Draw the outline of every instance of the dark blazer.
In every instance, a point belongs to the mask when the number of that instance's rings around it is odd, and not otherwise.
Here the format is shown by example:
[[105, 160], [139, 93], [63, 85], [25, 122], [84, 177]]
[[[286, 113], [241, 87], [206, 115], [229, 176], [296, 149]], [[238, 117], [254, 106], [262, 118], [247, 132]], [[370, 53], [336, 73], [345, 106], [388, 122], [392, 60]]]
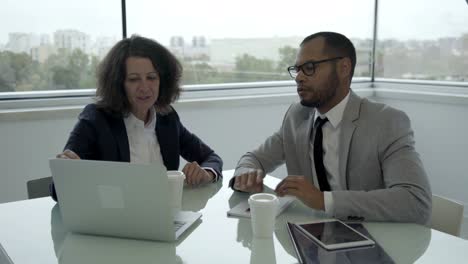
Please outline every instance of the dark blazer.
[[[102, 110], [97, 108], [95, 104], [88, 104], [80, 114], [77, 123], [71, 133], [64, 149], [70, 149], [83, 159], [126, 162], [130, 162], [130, 155], [128, 138], [124, 121], [122, 117], [116, 117]], [[156, 126], [156, 134], [164, 164], [168, 170], [178, 170], [181, 156], [186, 160], [190, 162], [196, 161], [202, 167], [209, 167], [216, 171], [220, 180], [222, 176], [222, 159], [207, 145], [200, 139], [185, 128], [182, 124], [176, 111], [173, 108], [171, 112], [164, 114], [157, 113]], [[54, 186], [52, 182], [50, 190], [52, 198], [56, 201], [56, 195]]]

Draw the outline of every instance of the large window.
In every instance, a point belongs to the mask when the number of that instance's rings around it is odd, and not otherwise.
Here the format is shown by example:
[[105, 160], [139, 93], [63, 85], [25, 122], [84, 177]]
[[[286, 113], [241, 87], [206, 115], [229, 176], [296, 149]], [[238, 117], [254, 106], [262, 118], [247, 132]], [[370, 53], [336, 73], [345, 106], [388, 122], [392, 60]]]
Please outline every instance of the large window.
[[[354, 40], [358, 49], [358, 65], [355, 76], [369, 77], [372, 39], [374, 0], [345, 1], [341, 0], [322, 1], [298, 0], [290, 3], [284, 2], [253, 0], [221, 1], [210, 0], [190, 1], [165, 1], [133, 0], [126, 3], [127, 36], [137, 34], [155, 39], [165, 45], [179, 57], [184, 67], [183, 84], [202, 84], [290, 80], [285, 68], [294, 63], [298, 45], [304, 37], [314, 32], [328, 30], [342, 32]], [[71, 1], [49, 0], [3, 0], [0, 12], [0, 92], [9, 92], [95, 88], [95, 68], [103, 56], [122, 36], [122, 17], [121, 1], [111, 0], [91, 0]]]
[[122, 26], [120, 1], [98, 1], [88, 0], [72, 1], [50, 0], [7, 0], [1, 2], [0, 15], [1, 26], [0, 30], [0, 97], [2, 92], [21, 91], [56, 90], [88, 88], [95, 88], [95, 67], [105, 53], [122, 35]]
[[409, 1], [403, 0], [383, 0], [379, 2], [378, 23], [378, 42], [376, 56], [376, 77], [403, 79], [432, 80], [445, 81], [468, 82], [468, 5], [466, 0], [413, 0]]
[[[298, 45], [305, 36], [318, 31], [338, 31], [351, 38], [357, 49], [357, 66], [354, 77], [371, 78], [373, 44], [374, 10], [375, 0], [343, 1], [297, 0], [293, 2], [252, 0], [222, 1], [209, 0], [189, 1], [172, 1], [126, 0], [127, 36], [137, 34], [154, 39], [167, 46], [181, 61], [184, 67], [183, 84], [214, 84], [290, 80], [285, 67], [294, 64]], [[95, 67], [113, 44], [122, 38], [122, 17], [121, 0], [91, 0], [71, 1], [49, 0], [2, 0], [0, 11], [0, 96], [5, 92], [65, 90], [95, 88]], [[443, 1], [439, 0], [379, 0], [374, 76], [378, 78], [451, 81], [465, 84], [468, 79], [468, 7], [466, 0]]]
[[356, 70], [356, 76], [370, 77], [370, 57], [372, 49], [372, 40], [374, 0], [345, 1], [341, 0], [320, 1], [296, 0], [292, 2], [251, 0], [221, 1], [211, 0], [189, 1], [159, 1], [133, 0], [127, 2], [127, 13], [128, 35], [137, 34], [150, 37], [164, 44], [178, 56], [184, 65], [184, 84], [196, 84], [290, 80], [286, 67], [294, 64], [298, 45], [304, 37], [318, 31], [340, 31], [354, 40], [358, 51], [358, 66]]

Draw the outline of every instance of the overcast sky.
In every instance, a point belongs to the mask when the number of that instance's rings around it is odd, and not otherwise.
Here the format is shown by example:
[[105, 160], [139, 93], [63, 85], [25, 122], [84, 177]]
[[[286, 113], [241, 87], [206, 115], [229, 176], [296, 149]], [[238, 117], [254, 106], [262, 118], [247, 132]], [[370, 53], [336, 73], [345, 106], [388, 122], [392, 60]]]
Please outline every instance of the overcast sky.
[[[168, 0], [164, 1], [152, 0], [127, 0], [128, 35], [134, 33], [153, 38], [165, 44], [169, 42], [170, 37], [176, 35], [184, 36], [187, 42], [195, 35], [205, 35], [208, 39], [217, 38], [237, 38], [305, 36], [317, 31], [329, 30], [341, 32], [352, 38], [372, 38], [374, 0], [295, 0], [291, 1], [261, 0], [235, 0], [231, 1], [221, 0]], [[0, 12], [0, 44], [6, 44], [9, 32], [42, 33], [50, 34], [59, 29], [74, 29], [87, 33], [94, 39], [99, 36], [110, 36], [121, 37], [121, 0], [39, 0], [3, 0]], [[416, 39], [431, 39], [450, 36], [459, 36], [464, 33], [468, 33], [468, 5], [465, 0], [380, 0], [379, 5], [379, 38]]]

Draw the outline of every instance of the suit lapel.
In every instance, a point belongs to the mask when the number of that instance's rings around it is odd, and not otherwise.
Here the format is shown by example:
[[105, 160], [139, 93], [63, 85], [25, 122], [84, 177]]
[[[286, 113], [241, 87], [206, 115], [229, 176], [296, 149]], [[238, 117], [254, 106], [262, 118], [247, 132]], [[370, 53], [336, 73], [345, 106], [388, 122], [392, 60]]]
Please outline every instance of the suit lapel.
[[124, 118], [115, 118], [113, 117], [109, 120], [111, 120], [110, 124], [112, 133], [116, 141], [117, 147], [118, 145], [118, 150], [120, 155], [121, 161], [126, 162], [130, 162], [130, 154], [128, 138], [125, 125], [123, 119]]
[[156, 126], [156, 133], [158, 142], [160, 147], [160, 151], [165, 165], [168, 170], [174, 170], [178, 169], [179, 163], [179, 155], [177, 150], [179, 146], [177, 128], [175, 122], [170, 122], [170, 116], [161, 114], [158, 111], [157, 115]]
[[312, 129], [313, 119], [315, 113], [314, 109], [313, 112], [307, 111], [304, 113], [303, 120], [297, 128], [298, 138], [299, 142], [298, 146], [304, 146], [297, 148], [298, 152], [298, 156], [302, 164], [303, 172], [307, 172], [306, 178], [309, 178], [313, 182], [311, 158], [310, 155], [310, 142]]
[[339, 147], [340, 151], [339, 162], [340, 184], [344, 187], [342, 188], [348, 189], [347, 175], [346, 170], [347, 172], [348, 158], [350, 149], [350, 145], [356, 126], [354, 122], [359, 119], [359, 115], [361, 103], [361, 98], [352, 91], [350, 91], [350, 97], [347, 105], [344, 111], [342, 122], [341, 134], [339, 143], [340, 145]]

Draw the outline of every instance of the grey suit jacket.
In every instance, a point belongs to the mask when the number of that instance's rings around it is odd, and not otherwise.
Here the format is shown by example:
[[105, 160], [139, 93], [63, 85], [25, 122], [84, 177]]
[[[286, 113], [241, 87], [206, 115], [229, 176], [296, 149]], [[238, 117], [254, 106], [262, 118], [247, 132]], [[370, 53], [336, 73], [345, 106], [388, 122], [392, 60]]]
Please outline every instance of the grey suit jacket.
[[[410, 125], [410, 121], [405, 113], [385, 105], [361, 98], [351, 91], [350, 97], [343, 116], [339, 146], [339, 181], [345, 190], [331, 190], [334, 203], [334, 216], [339, 219], [346, 220], [385, 221], [410, 222], [425, 224], [429, 221], [431, 213], [432, 197], [429, 182], [421, 161], [414, 147], [413, 132]], [[270, 173], [282, 164], [286, 163], [288, 175], [303, 175], [312, 182], [312, 165], [309, 153], [313, 119], [315, 110], [296, 103], [291, 105], [285, 116], [280, 130], [271, 136], [257, 149], [242, 156], [233, 175], [238, 175], [246, 170], [254, 168], [261, 169], [266, 173]]]

